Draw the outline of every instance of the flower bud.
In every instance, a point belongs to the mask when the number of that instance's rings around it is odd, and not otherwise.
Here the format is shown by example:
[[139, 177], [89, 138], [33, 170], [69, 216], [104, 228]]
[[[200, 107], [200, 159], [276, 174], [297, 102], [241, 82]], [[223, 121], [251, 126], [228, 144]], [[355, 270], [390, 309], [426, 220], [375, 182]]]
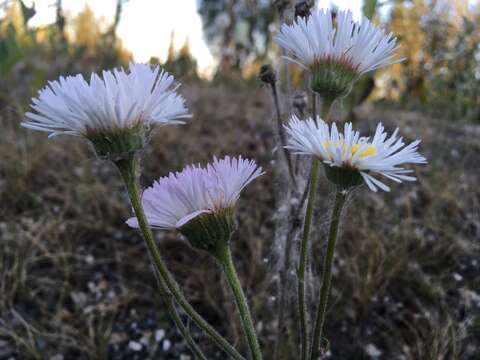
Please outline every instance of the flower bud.
[[363, 179], [360, 172], [356, 169], [352, 167], [333, 167], [329, 165], [324, 166], [326, 176], [328, 180], [334, 184], [341, 190], [347, 190], [353, 187], [363, 184]]
[[147, 130], [142, 124], [129, 129], [119, 129], [114, 132], [91, 132], [86, 136], [91, 142], [98, 156], [102, 158], [114, 161], [117, 161], [129, 156], [130, 154], [139, 150], [143, 149], [147, 141]]
[[233, 208], [227, 208], [219, 211], [208, 213], [203, 213], [198, 215], [182, 224], [178, 224], [178, 229], [187, 239], [194, 248], [206, 251], [215, 256], [217, 250], [223, 245], [228, 244], [231, 236], [236, 229]]
[[261, 66], [259, 74], [259, 79], [266, 84], [271, 85], [273, 86], [277, 80], [276, 77], [276, 72], [270, 64], [265, 64]]
[[305, 1], [301, 1], [296, 4], [295, 7], [295, 18], [299, 17], [303, 18], [307, 18], [310, 16], [312, 7], [314, 5], [312, 1], [306, 0]]
[[336, 99], [345, 97], [349, 94], [355, 82], [359, 76], [359, 74], [347, 61], [343, 62], [338, 60], [323, 59], [313, 64], [310, 68], [311, 70], [311, 90], [318, 94], [323, 98], [332, 101]]

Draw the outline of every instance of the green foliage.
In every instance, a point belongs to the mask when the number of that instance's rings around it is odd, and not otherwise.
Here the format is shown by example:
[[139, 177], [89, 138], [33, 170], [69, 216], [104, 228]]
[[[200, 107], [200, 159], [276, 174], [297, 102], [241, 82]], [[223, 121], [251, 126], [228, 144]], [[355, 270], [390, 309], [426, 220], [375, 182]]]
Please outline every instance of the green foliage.
[[270, 1], [264, 0], [201, 0], [199, 3], [199, 12], [202, 18], [205, 35], [208, 43], [211, 49], [215, 54], [223, 56], [228, 49], [234, 59], [232, 64], [234, 68], [239, 68], [246, 62], [253, 57], [264, 57], [268, 51], [272, 40], [270, 28], [275, 22], [275, 8]]
[[27, 30], [27, 22], [35, 15], [35, 11], [33, 7], [29, 8], [20, 0], [8, 4], [5, 13], [5, 18], [0, 20], [0, 76], [4, 77], [13, 67], [17, 63], [27, 55], [28, 49], [31, 46], [34, 33]]
[[480, 121], [480, 44], [480, 29], [477, 25], [480, 19], [480, 7], [472, 8], [468, 12], [465, 1], [445, 2], [443, 8], [434, 2], [424, 0], [410, 1], [400, 1], [396, 3], [389, 20], [390, 29], [399, 37], [401, 45], [400, 52], [407, 60], [389, 68], [387, 73], [389, 81], [384, 85], [389, 97], [400, 101], [403, 105], [420, 106], [436, 110], [454, 120]]
[[[463, 17], [460, 31], [450, 47], [441, 46], [435, 56], [438, 62], [432, 64], [427, 73], [427, 85], [431, 90], [431, 102], [448, 108], [452, 118], [459, 118], [476, 121], [480, 121], [480, 67], [479, 63], [480, 55], [480, 33], [477, 27], [478, 20]], [[446, 24], [438, 23], [435, 25], [441, 28], [436, 30], [441, 33], [441, 29], [445, 29]]]
[[[166, 63], [162, 65], [166, 70], [173, 74], [178, 78], [184, 80], [188, 79], [191, 80], [198, 80], [198, 74], [197, 61], [193, 57], [191, 53], [189, 43], [187, 39], [181, 49], [177, 53], [174, 48], [174, 44], [173, 33], [169, 50], [168, 57]], [[159, 59], [152, 58], [150, 62], [159, 64]]]
[[9, 23], [6, 27], [6, 31], [2, 32], [0, 35], [0, 76], [4, 77], [17, 62], [24, 56], [24, 52], [21, 48], [17, 41], [17, 32], [13, 24]]
[[362, 11], [363, 15], [370, 19], [372, 19], [376, 13], [377, 9], [377, 8], [379, 4], [378, 0], [364, 0], [363, 6], [362, 7]]

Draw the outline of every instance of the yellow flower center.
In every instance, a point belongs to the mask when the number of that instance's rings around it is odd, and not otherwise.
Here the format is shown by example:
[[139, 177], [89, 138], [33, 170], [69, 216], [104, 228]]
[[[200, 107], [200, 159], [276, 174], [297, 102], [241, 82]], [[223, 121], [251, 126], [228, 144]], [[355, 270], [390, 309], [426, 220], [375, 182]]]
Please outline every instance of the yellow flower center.
[[[360, 158], [366, 157], [367, 156], [374, 155], [378, 152], [377, 151], [376, 147], [370, 145], [363, 149], [363, 150], [361, 154], [360, 153]], [[362, 146], [363, 145], [356, 144], [352, 146], [351, 151], [352, 155], [353, 155], [359, 151]]]
[[[366, 156], [374, 155], [378, 152], [376, 147], [371, 145], [365, 146], [363, 145], [365, 144], [353, 144], [350, 149], [351, 156], [355, 155], [361, 148], [361, 154], [358, 156], [361, 158], [368, 157]], [[339, 147], [343, 145], [343, 154], [344, 156], [347, 149], [347, 144], [342, 140], [340, 140], [336, 142], [326, 141], [323, 144], [323, 145], [325, 149], [330, 150], [334, 147]]]

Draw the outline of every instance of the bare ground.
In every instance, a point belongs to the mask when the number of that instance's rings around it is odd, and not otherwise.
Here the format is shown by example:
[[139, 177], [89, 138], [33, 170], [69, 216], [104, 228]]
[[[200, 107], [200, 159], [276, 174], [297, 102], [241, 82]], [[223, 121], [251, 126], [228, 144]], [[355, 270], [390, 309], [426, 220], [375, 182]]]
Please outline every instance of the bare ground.
[[[0, 119], [0, 359], [188, 359], [188, 350], [164, 313], [141, 237], [123, 222], [130, 216], [130, 208], [120, 181], [111, 164], [96, 158], [84, 140], [68, 137], [47, 140], [44, 134], [33, 133], [19, 127], [26, 100], [17, 105], [1, 103]], [[392, 184], [393, 192], [374, 194], [362, 187], [356, 191], [345, 214], [334, 270], [334, 282], [326, 327], [333, 359], [480, 359], [480, 259], [479, 254], [480, 216], [480, 141], [480, 127], [432, 117], [424, 114], [367, 106], [359, 110], [357, 124], [365, 133], [381, 120], [390, 131], [398, 125], [406, 139], [423, 138], [421, 148], [430, 165], [415, 167], [418, 183]], [[269, 94], [262, 88], [233, 88], [209, 85], [193, 85], [182, 89], [195, 116], [187, 126], [158, 128], [142, 156], [143, 184], [147, 186], [156, 178], [190, 163], [209, 161], [213, 155], [240, 154], [254, 158], [267, 170], [267, 175], [250, 185], [239, 203], [238, 216], [240, 228], [234, 240], [235, 259], [254, 313], [267, 360], [275, 337], [277, 302], [275, 286], [278, 269], [272, 238], [274, 206], [272, 191], [271, 112]], [[172, 270], [199, 311], [237, 344], [242, 344], [241, 333], [228, 290], [215, 263], [206, 255], [194, 250], [176, 234], [156, 231], [158, 242]], [[328, 215], [329, 186], [324, 180], [321, 184], [314, 245], [310, 298], [315, 298]], [[213, 360], [225, 358], [193, 327], [192, 332]], [[294, 351], [284, 354], [283, 359], [295, 359]], [[293, 301], [295, 288], [291, 282], [290, 291]], [[295, 334], [297, 330], [294, 323], [289, 329]]]

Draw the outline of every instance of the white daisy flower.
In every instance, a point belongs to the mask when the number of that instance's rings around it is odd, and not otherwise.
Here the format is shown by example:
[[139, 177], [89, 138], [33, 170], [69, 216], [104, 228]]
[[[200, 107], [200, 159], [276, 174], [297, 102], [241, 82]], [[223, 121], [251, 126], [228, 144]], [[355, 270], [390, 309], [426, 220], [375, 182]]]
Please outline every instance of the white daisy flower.
[[[143, 192], [142, 201], [149, 224], [153, 227], [163, 229], [176, 229], [186, 235], [193, 245], [205, 249], [209, 248], [206, 243], [213, 241], [220, 228], [222, 235], [230, 234], [233, 230], [234, 225], [233, 216], [234, 208], [242, 190], [252, 181], [263, 174], [262, 170], [254, 161], [241, 158], [243, 157], [233, 158], [228, 156], [222, 159], [214, 158], [213, 163], [208, 164], [205, 168], [198, 166], [188, 166], [180, 172], [170, 174], [161, 178]], [[127, 220], [127, 224], [132, 227], [138, 228], [138, 220], [134, 217]]]
[[372, 191], [382, 190], [389, 191], [389, 187], [375, 177], [380, 175], [397, 182], [417, 180], [414, 176], [408, 175], [413, 171], [400, 166], [404, 164], [411, 163], [426, 164], [426, 159], [417, 152], [420, 141], [418, 140], [406, 145], [398, 134], [398, 128], [389, 138], [385, 132], [382, 124], [378, 124], [375, 134], [371, 140], [367, 137], [360, 137], [359, 131], [354, 131], [351, 123], [345, 124], [343, 133], [338, 131], [335, 122], [330, 126], [318, 117], [318, 128], [313, 119], [299, 120], [297, 116], [293, 116], [286, 128], [289, 138], [287, 147], [299, 154], [305, 154], [315, 156], [324, 163], [327, 176], [331, 181], [345, 188], [356, 185], [364, 181]]
[[394, 53], [397, 48], [396, 39], [392, 33], [387, 33], [377, 27], [364, 17], [360, 23], [354, 21], [351, 11], [341, 11], [335, 12], [335, 19], [330, 9], [322, 9], [305, 18], [298, 17], [293, 24], [283, 24], [279, 34], [275, 37], [278, 44], [293, 55], [292, 61], [311, 71], [312, 79], [312, 90], [325, 96], [336, 97], [345, 96], [350, 90], [353, 83], [360, 75], [400, 61], [395, 59]]
[[145, 136], [153, 125], [175, 124], [182, 123], [185, 118], [190, 117], [183, 98], [176, 91], [179, 85], [174, 85], [174, 78], [158, 66], [152, 67], [147, 64], [131, 64], [128, 71], [123, 70], [103, 71], [102, 78], [93, 72], [88, 83], [82, 75], [61, 77], [56, 81], [52, 81], [40, 91], [37, 98], [32, 99], [32, 108], [36, 112], [27, 112], [25, 117], [29, 120], [22, 123], [23, 127], [49, 133], [49, 137], [65, 134], [85, 137], [91, 140], [99, 153], [127, 150], [134, 145], [142, 148]]

